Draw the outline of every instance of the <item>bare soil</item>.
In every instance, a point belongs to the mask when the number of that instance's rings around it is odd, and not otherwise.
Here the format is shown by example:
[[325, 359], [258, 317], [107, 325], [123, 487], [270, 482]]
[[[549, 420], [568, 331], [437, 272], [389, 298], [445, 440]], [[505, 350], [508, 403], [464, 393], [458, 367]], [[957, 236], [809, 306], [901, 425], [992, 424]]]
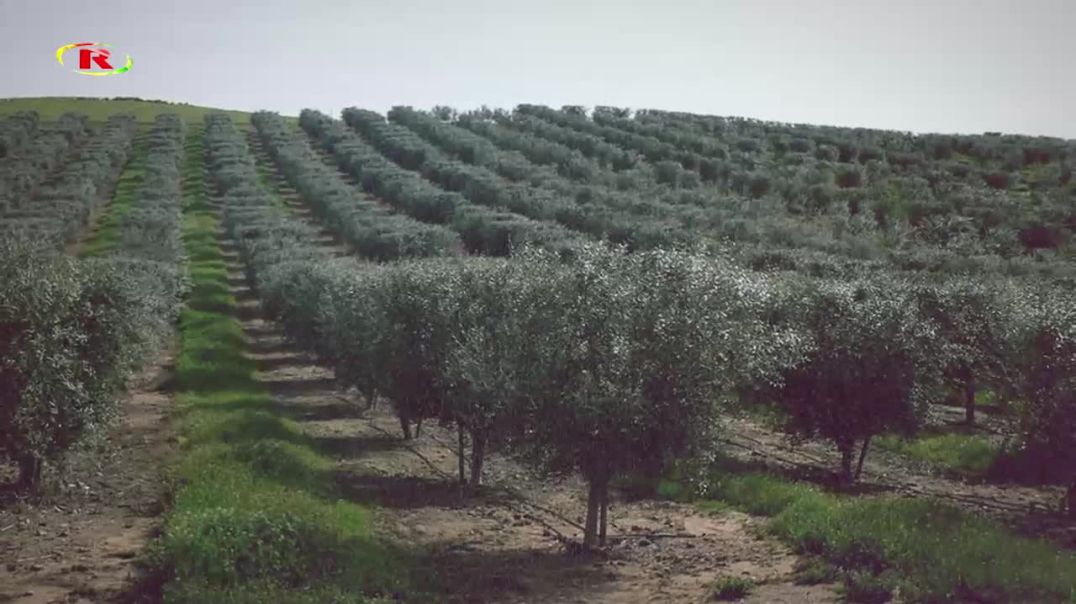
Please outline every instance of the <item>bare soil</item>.
[[445, 602], [706, 602], [711, 584], [721, 575], [747, 576], [760, 585], [747, 601], [770, 602], [835, 602], [831, 586], [798, 586], [792, 580], [798, 559], [788, 548], [761, 533], [762, 520], [733, 511], [710, 516], [684, 504], [619, 496], [610, 507], [610, 543], [603, 554], [572, 553], [565, 543], [581, 540], [585, 487], [580, 480], [539, 476], [506, 457], [494, 454], [488, 461], [485, 487], [462, 492], [456, 481], [455, 431], [436, 426], [424, 426], [421, 436], [411, 441], [402, 441], [398, 422], [388, 410], [380, 408], [354, 417], [311, 419], [304, 424], [308, 432], [336, 448], [341, 483], [347, 496], [380, 505], [382, 534], [424, 551], [424, 562], [439, 576]]
[[125, 601], [138, 577], [138, 559], [158, 531], [170, 490], [165, 473], [178, 448], [169, 420], [173, 404], [166, 389], [174, 352], [168, 352], [134, 381], [113, 425], [102, 438], [69, 455], [65, 466], [56, 470], [44, 496], [33, 500], [10, 497], [0, 507], [0, 602], [35, 604], [103, 602]]

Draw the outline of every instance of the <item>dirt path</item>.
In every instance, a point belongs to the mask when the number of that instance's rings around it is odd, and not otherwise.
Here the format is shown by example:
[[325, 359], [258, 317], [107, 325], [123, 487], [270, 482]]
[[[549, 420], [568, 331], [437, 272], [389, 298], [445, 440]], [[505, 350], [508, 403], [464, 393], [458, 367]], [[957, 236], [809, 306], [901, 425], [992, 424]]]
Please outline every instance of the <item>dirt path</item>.
[[798, 558], [780, 543], [760, 536], [761, 520], [735, 512], [707, 516], [689, 506], [663, 501], [617, 499], [610, 508], [611, 528], [607, 556], [573, 556], [566, 553], [561, 539], [581, 540], [580, 524], [586, 511], [581, 481], [543, 479], [503, 456], [492, 455], [487, 466], [487, 485], [478, 493], [462, 495], [454, 479], [456, 463], [453, 431], [426, 425], [419, 439], [402, 441], [395, 417], [386, 409], [376, 409], [363, 416], [331, 417], [329, 413], [313, 411], [304, 425], [307, 432], [336, 449], [341, 483], [350, 497], [382, 506], [381, 530], [395, 540], [414, 545], [427, 552], [424, 562], [441, 577], [446, 602], [603, 602], [706, 602], [712, 582], [722, 574], [749, 577], [759, 584], [747, 601], [761, 602], [828, 602], [837, 600], [830, 586], [798, 586], [792, 580]]
[[154, 537], [170, 491], [162, 472], [178, 448], [167, 418], [173, 406], [166, 390], [173, 355], [168, 353], [136, 379], [120, 409], [120, 415], [106, 435], [91, 444], [83, 451], [72, 451], [57, 489], [41, 500], [6, 502], [0, 512], [0, 603], [37, 604], [121, 601], [136, 575], [136, 559]]
[[[927, 497], [960, 507], [977, 514], [986, 514], [1031, 535], [1044, 537], [1067, 547], [1076, 547], [1076, 524], [1056, 511], [1064, 491], [1062, 487], [979, 483], [968, 482], [940, 475], [924, 465], [901, 455], [874, 447], [867, 456], [860, 485], [867, 492], [889, 493], [912, 497]], [[739, 418], [729, 421], [721, 441], [727, 453], [743, 461], [757, 463], [816, 478], [834, 470], [839, 464], [839, 455], [830, 444], [817, 441], [797, 442], [748, 418]]]

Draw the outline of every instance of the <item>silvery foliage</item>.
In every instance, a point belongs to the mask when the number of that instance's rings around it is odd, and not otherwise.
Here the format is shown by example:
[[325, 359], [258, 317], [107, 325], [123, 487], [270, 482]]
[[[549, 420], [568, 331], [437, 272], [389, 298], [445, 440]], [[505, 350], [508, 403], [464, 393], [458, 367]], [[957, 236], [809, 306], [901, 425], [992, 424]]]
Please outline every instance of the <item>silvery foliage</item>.
[[102, 259], [80, 261], [58, 255], [38, 245], [4, 242], [0, 251], [0, 332], [4, 333], [0, 347], [0, 440], [4, 454], [20, 462], [22, 485], [33, 488], [40, 477], [40, 460], [56, 457], [79, 438], [103, 425], [115, 411], [117, 395], [126, 381], [156, 350], [162, 319], [161, 297], [146, 294], [147, 267], [140, 263]]
[[326, 221], [328, 225], [354, 246], [360, 255], [373, 259], [384, 260], [404, 257], [450, 255], [463, 247], [456, 234], [443, 226], [428, 224], [392, 212], [344, 181], [338, 172], [325, 164], [310, 147], [302, 133], [286, 123], [278, 114], [259, 112], [252, 115], [252, 121], [269, 153], [288, 180]]
[[[503, 256], [528, 244], [545, 246], [554, 249], [569, 249], [578, 243], [578, 237], [554, 224], [534, 220], [503, 210], [474, 204], [458, 192], [445, 190], [431, 183], [417, 172], [402, 167], [367, 143], [345, 124], [312, 110], [304, 110], [300, 116], [301, 127], [330, 152], [340, 168], [353, 176], [363, 188], [376, 194], [385, 202], [416, 219], [446, 225], [458, 233], [467, 251], [475, 254]], [[411, 145], [407, 145], [407, 151], [393, 154], [393, 158], [406, 164], [420, 157]]]
[[[56, 145], [47, 144], [50, 159], [41, 168], [21, 172], [23, 186], [18, 187], [19, 200], [6, 209], [0, 222], [0, 237], [19, 237], [43, 242], [57, 249], [74, 238], [86, 224], [94, 209], [105, 202], [126, 160], [136, 125], [133, 116], [123, 114], [111, 115], [100, 131], [79, 147], [77, 154], [61, 165], [60, 161], [64, 156], [63, 149], [82, 138], [85, 117], [61, 119], [61, 132], [43, 137], [39, 144], [45, 144], [46, 140], [65, 141]], [[26, 153], [40, 151], [36, 140]], [[54, 169], [60, 170], [45, 182], [43, 177]]]

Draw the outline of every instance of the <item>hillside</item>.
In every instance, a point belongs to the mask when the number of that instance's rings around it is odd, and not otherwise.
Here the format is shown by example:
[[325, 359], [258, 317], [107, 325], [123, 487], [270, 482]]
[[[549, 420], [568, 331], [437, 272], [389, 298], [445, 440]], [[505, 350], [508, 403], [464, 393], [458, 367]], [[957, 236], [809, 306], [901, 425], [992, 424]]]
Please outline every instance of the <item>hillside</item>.
[[0, 101], [0, 510], [1, 551], [10, 555], [0, 600], [379, 602], [887, 601], [1069, 601], [1076, 575], [1076, 141], [1003, 135], [921, 135], [648, 110], [521, 105], [511, 110], [345, 109], [338, 118], [307, 109], [297, 118], [138, 100], [12, 99]]

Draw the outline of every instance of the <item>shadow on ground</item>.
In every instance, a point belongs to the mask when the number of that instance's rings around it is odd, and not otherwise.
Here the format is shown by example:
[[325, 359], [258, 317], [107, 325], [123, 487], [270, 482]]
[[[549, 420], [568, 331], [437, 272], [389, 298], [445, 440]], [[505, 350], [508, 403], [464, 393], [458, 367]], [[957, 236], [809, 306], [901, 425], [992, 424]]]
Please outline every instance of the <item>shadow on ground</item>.
[[592, 595], [605, 583], [610, 583], [614, 577], [587, 555], [569, 555], [559, 548], [543, 550], [476, 551], [470, 549], [467, 543], [453, 543], [434, 546], [419, 562], [435, 570], [435, 588], [438, 592], [438, 602], [452, 603], [526, 600], [532, 602], [559, 601], [574, 594], [574, 602], [582, 592]]

